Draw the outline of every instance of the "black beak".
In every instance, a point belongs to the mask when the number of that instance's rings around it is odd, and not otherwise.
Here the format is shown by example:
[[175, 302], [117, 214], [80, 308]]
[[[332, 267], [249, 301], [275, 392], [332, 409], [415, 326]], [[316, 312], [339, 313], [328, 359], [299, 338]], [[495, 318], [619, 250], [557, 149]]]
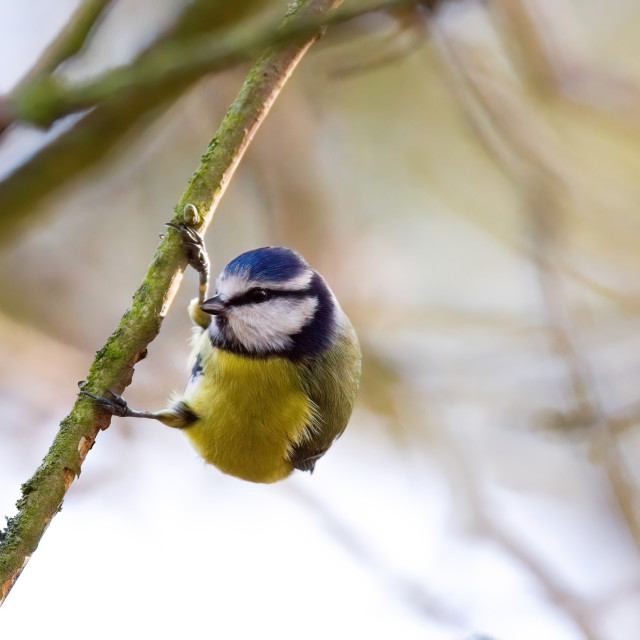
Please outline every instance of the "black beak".
[[209, 314], [213, 315], [217, 315], [221, 314], [226, 310], [227, 306], [220, 297], [217, 295], [205, 301], [200, 305], [200, 309]]

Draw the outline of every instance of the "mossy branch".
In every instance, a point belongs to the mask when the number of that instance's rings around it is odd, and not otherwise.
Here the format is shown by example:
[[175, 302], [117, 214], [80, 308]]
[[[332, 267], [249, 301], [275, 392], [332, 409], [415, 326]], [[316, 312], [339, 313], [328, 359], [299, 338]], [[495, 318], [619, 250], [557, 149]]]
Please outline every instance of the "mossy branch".
[[[22, 496], [17, 503], [18, 514], [8, 520], [7, 527], [0, 535], [0, 603], [4, 601], [55, 514], [60, 510], [66, 492], [81, 470], [82, 465], [100, 430], [109, 427], [110, 416], [84, 396], [80, 396], [69, 415], [64, 419], [48, 453], [34, 475], [22, 487]], [[195, 205], [202, 218], [201, 231], [207, 226], [244, 152], [286, 81], [303, 55], [321, 33], [317, 32], [300, 41], [268, 50], [250, 71], [237, 97], [228, 110], [200, 165], [190, 180], [176, 208], [175, 222], [182, 221], [184, 208], [187, 203]], [[131, 381], [135, 364], [145, 355], [147, 346], [156, 336], [181, 281], [186, 259], [177, 235], [169, 232], [159, 245], [144, 281], [133, 297], [132, 304], [103, 348], [98, 352], [90, 370], [85, 388], [101, 393], [108, 387], [120, 394]], [[307, 0], [297, 3], [289, 13], [285, 24], [327, 15], [341, 0]]]

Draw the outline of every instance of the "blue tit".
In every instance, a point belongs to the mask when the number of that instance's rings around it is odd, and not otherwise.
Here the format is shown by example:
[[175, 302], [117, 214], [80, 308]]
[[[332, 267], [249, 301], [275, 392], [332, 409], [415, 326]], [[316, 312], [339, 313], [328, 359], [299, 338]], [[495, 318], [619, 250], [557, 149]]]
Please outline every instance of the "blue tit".
[[185, 225], [169, 225], [179, 232], [190, 255], [190, 262], [200, 273], [199, 297], [192, 301], [189, 310], [197, 329], [191, 356], [191, 375], [184, 393], [172, 401], [168, 409], [156, 412], [130, 410], [123, 399], [110, 392], [108, 398], [86, 393], [115, 415], [150, 418], [182, 430], [202, 457], [225, 473], [253, 482], [270, 483], [286, 478], [294, 469], [312, 472], [317, 461], [343, 432], [351, 415], [359, 384], [361, 365], [361, 352], [355, 331], [324, 278], [295, 251], [281, 247], [265, 247], [243, 253], [228, 264], [217, 279], [215, 296], [207, 299], [208, 260], [202, 239], [192, 228]]

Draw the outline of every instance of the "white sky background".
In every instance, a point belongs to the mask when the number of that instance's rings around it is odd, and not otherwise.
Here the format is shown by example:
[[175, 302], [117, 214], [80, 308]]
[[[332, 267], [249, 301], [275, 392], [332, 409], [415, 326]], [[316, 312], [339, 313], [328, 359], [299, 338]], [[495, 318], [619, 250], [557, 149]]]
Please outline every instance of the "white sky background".
[[[406, 449], [390, 436], [385, 420], [359, 407], [347, 432], [318, 466], [313, 476], [298, 474], [274, 486], [259, 486], [233, 479], [203, 465], [180, 433], [146, 422], [112, 428], [100, 435], [66, 501], [0, 612], [0, 638], [114, 638], [143, 634], [161, 639], [178, 637], [382, 638], [466, 640], [479, 633], [503, 640], [582, 640], [584, 636], [517, 559], [478, 527], [473, 505], [458, 502], [474, 490], [454, 491], [456, 484], [476, 482], [477, 499], [500, 517], [500, 527], [517, 539], [581, 599], [580, 608], [610, 598], [600, 629], [604, 640], [626, 640], [640, 635], [637, 592], [638, 560], [635, 550], [615, 524], [602, 518], [604, 498], [596, 470], [553, 441], [516, 428], [506, 435], [494, 416], [511, 411], [509, 390], [527, 377], [533, 394], [553, 392], [557, 371], [537, 368], [531, 354], [510, 352], [510, 332], [491, 340], [478, 328], [451, 341], [406, 332], [387, 348], [431, 363], [416, 378], [429, 419], [447, 425], [450, 451], [461, 451], [458, 462], [444, 459], [442, 446]], [[484, 265], [467, 305], [526, 314], [533, 303], [523, 292], [522, 259], [496, 247], [480, 232], [436, 211], [427, 230], [441, 239], [428, 256], [446, 275], [434, 274], [430, 293], [447, 303], [455, 273], [476, 259]], [[74, 2], [0, 1], [0, 90], [8, 89], [64, 21]], [[56, 411], [33, 434], [39, 442], [26, 452], [13, 450], [12, 430], [20, 427], [20, 408], [5, 388], [0, 397], [0, 512], [11, 516], [20, 485], [36, 467], [70, 405], [65, 397], [52, 401]], [[461, 368], [469, 389], [495, 399], [493, 416], [471, 398], [453, 405], [446, 402], [447, 376]], [[154, 27], [144, 2], [121, 2], [132, 10], [130, 42], [144, 40], [163, 19], [156, 9]], [[90, 363], [90, 354], [76, 353], [78, 376], [58, 383], [68, 394]], [[25, 152], [21, 142], [0, 153], [3, 168]], [[455, 257], [450, 249], [467, 233], [474, 251]], [[117, 49], [122, 61], [134, 48], [125, 42]], [[369, 339], [383, 341], [386, 333], [373, 329]], [[367, 164], [352, 167], [354, 181]], [[403, 262], [385, 264], [403, 274]], [[406, 251], [421, 252], [418, 239]], [[511, 357], [519, 367], [514, 381]], [[531, 469], [544, 469], [532, 480]], [[161, 3], [168, 17], [171, 3]], [[466, 471], [454, 472], [461, 460]], [[141, 366], [158, 367], [158, 359]]]

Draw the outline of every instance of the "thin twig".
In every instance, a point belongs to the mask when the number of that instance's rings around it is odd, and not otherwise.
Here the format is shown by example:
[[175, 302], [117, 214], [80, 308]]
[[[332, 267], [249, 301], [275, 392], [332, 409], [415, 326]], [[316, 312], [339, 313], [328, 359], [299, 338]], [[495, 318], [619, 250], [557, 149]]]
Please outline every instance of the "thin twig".
[[[60, 510], [65, 493], [75, 478], [80, 474], [81, 466], [99, 431], [108, 427], [111, 417], [82, 396], [76, 402], [69, 416], [63, 420], [51, 448], [33, 477], [22, 486], [22, 498], [17, 502], [18, 513], [8, 521], [7, 529], [0, 535], [0, 602], [5, 599], [54, 515]], [[304, 54], [319, 36], [319, 31], [303, 41], [267, 51], [250, 71], [236, 99], [227, 112], [199, 167], [190, 180], [176, 208], [175, 223], [180, 221], [185, 204], [193, 203], [204, 220], [199, 231], [205, 229], [247, 147], [285, 83]], [[86, 388], [102, 393], [106, 387], [120, 393], [131, 382], [134, 365], [145, 355], [147, 345], [155, 338], [181, 281], [186, 262], [177, 234], [169, 233], [160, 243], [145, 279], [116, 330], [98, 353], [90, 371]], [[340, 0], [309, 0], [299, 3], [287, 18], [289, 22], [327, 14]]]

